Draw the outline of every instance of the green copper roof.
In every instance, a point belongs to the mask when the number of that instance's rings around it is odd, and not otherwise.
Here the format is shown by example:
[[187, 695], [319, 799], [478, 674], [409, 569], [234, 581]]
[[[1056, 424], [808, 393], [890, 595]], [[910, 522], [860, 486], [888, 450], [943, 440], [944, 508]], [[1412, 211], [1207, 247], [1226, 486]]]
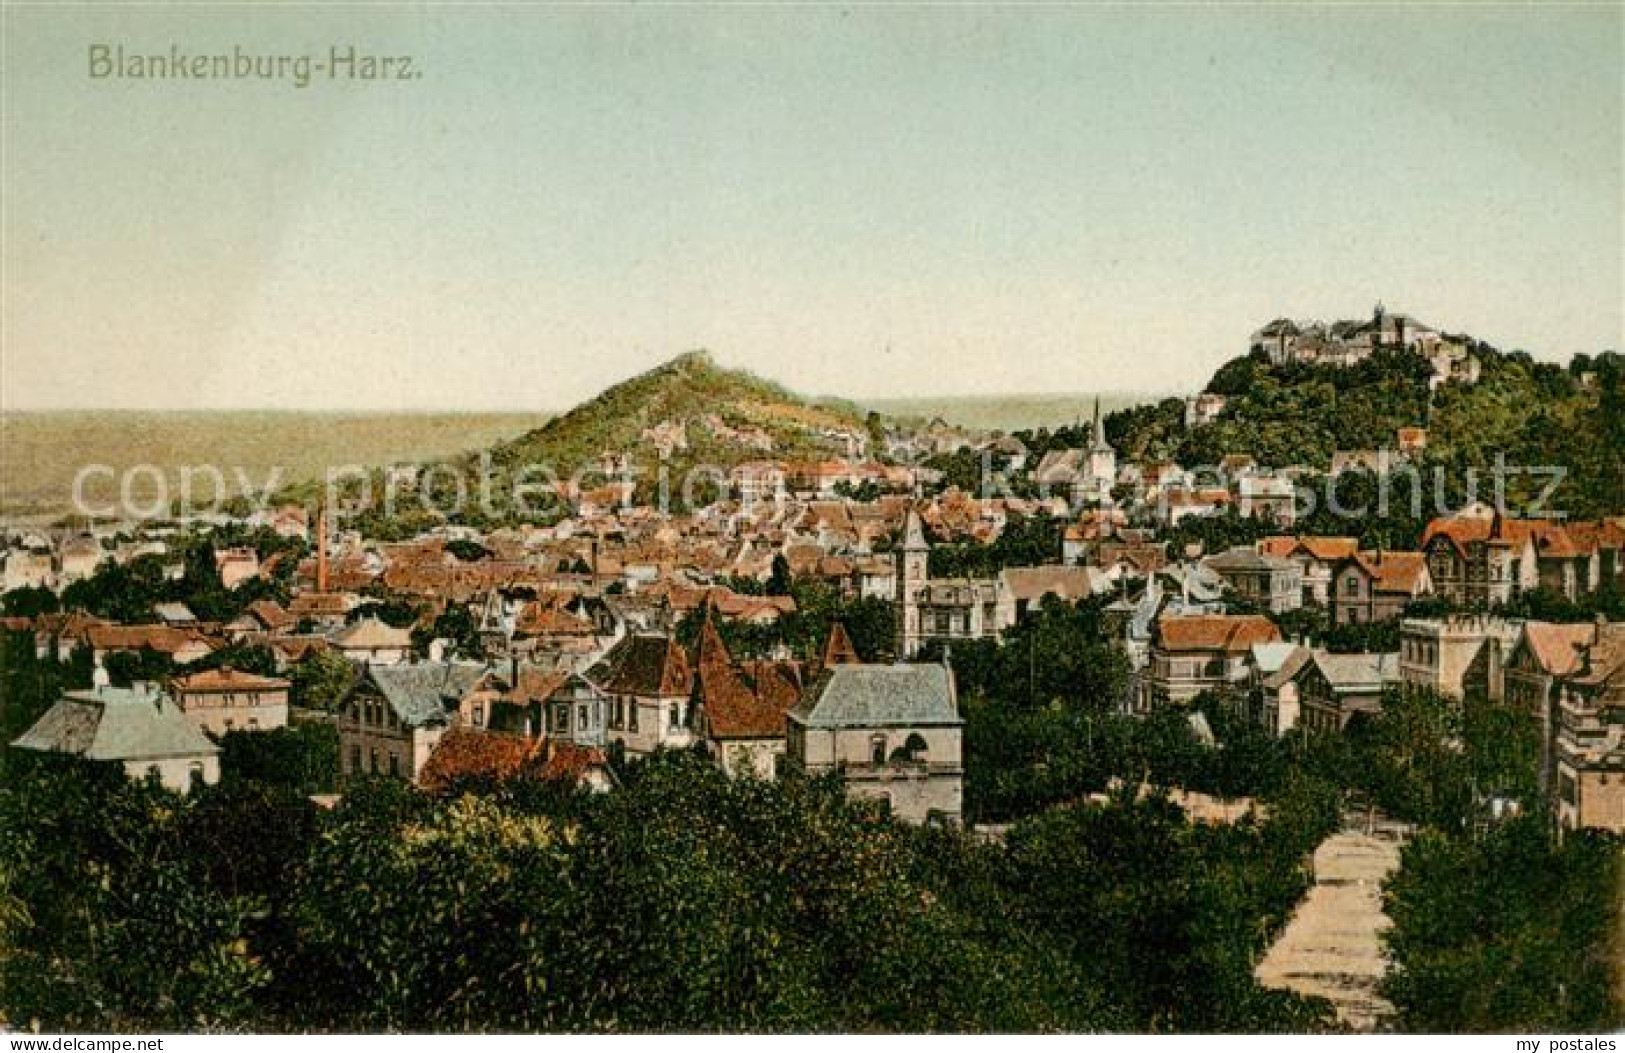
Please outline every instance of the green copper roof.
[[12, 744], [17, 748], [68, 753], [99, 761], [141, 760], [216, 754], [220, 748], [203, 735], [171, 700], [155, 690], [102, 687], [93, 690], [69, 692]]
[[805, 726], [818, 728], [959, 725], [963, 722], [957, 710], [954, 685], [949, 670], [941, 664], [845, 664], [827, 668], [816, 680], [805, 697], [791, 713], [789, 718]]

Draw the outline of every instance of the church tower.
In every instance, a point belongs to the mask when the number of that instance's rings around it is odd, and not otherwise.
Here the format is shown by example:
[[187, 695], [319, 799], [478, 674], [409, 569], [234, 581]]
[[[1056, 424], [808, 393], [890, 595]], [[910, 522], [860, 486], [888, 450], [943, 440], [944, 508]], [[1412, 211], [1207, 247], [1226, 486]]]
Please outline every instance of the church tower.
[[917, 511], [910, 509], [907, 515], [902, 545], [897, 557], [896, 574], [896, 592], [899, 609], [899, 635], [896, 657], [898, 661], [905, 661], [913, 657], [919, 650], [922, 640], [920, 600], [928, 581], [929, 545], [924, 535], [922, 522]]
[[1089, 486], [1100, 501], [1109, 503], [1112, 489], [1117, 477], [1114, 449], [1107, 443], [1100, 411], [1099, 396], [1094, 399], [1093, 427], [1091, 443], [1087, 452], [1086, 475]]

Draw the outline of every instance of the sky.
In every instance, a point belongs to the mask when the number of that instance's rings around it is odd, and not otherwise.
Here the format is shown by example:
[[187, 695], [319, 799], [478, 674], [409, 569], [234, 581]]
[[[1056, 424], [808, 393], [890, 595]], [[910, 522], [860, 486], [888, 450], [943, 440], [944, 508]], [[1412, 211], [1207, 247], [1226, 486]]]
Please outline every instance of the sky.
[[[1551, 361], [1625, 345], [1625, 6], [613, 6], [26, 6], [0, 8], [0, 408], [559, 409], [693, 347], [806, 392], [863, 398], [1046, 392], [1194, 392], [1271, 317], [1367, 317], [1375, 303]], [[140, 54], [358, 55], [411, 56], [409, 80], [143, 80], [91, 75], [93, 46]]]

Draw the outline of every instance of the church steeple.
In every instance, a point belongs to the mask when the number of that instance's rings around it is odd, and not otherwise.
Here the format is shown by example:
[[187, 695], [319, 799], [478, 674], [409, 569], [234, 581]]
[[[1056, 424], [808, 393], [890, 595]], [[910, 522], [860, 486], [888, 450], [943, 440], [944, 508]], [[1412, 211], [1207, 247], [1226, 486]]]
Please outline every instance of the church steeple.
[[921, 593], [927, 588], [930, 545], [925, 536], [921, 519], [917, 510], [910, 508], [905, 521], [901, 548], [896, 555], [895, 572], [896, 597], [899, 611], [896, 659], [904, 662], [916, 653], [922, 641], [920, 606]]
[[902, 550], [906, 552], [925, 552], [929, 551], [929, 545], [924, 536], [922, 520], [917, 511], [911, 508], [907, 513]]
[[1094, 400], [1092, 435], [1092, 441], [1091, 450], [1098, 451], [1109, 449], [1106, 439], [1100, 411], [1100, 402], [1098, 394]]

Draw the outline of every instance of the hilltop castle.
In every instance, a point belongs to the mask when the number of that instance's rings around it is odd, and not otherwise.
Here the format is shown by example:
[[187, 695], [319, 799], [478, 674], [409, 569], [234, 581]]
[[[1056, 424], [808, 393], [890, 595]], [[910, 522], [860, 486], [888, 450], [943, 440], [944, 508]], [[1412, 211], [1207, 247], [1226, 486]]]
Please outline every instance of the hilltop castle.
[[1267, 355], [1272, 365], [1303, 364], [1353, 366], [1379, 350], [1407, 350], [1427, 357], [1434, 372], [1433, 385], [1452, 380], [1474, 383], [1479, 377], [1479, 363], [1470, 353], [1468, 340], [1443, 334], [1410, 315], [1387, 311], [1379, 301], [1368, 321], [1344, 320], [1328, 323], [1277, 318], [1252, 334], [1249, 343], [1250, 353]]

